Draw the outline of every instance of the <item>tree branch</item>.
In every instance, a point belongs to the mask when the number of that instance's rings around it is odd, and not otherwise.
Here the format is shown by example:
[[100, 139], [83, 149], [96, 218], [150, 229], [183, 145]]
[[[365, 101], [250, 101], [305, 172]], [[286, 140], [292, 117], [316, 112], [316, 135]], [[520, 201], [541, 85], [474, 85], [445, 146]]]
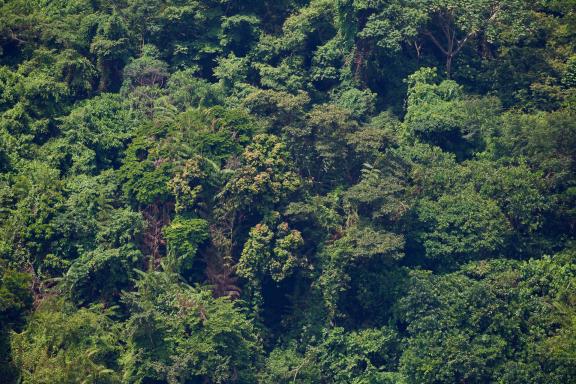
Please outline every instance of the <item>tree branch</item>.
[[436, 38], [430, 31], [426, 31], [425, 34], [425, 35], [429, 36], [432, 41], [445, 55], [449, 55], [449, 53], [441, 44]]

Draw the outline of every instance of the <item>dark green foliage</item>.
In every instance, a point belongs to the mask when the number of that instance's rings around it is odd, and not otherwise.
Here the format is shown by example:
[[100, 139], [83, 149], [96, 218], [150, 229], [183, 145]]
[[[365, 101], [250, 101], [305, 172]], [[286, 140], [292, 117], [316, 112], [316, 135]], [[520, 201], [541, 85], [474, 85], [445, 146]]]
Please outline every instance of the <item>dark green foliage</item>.
[[209, 238], [208, 227], [208, 223], [202, 219], [188, 219], [181, 217], [176, 217], [172, 223], [164, 228], [164, 237], [166, 238], [168, 249], [168, 254], [177, 259], [179, 268], [188, 268], [192, 265], [200, 244], [201, 244]]
[[401, 375], [395, 372], [398, 362], [398, 355], [401, 343], [396, 332], [388, 328], [374, 329], [369, 328], [358, 332], [347, 332], [342, 328], [336, 327], [324, 336], [324, 340], [320, 344], [310, 347], [304, 354], [300, 354], [292, 348], [272, 350], [260, 380], [261, 383], [289, 383], [293, 382], [310, 383], [320, 382], [333, 383], [356, 383], [361, 384], [376, 383], [380, 384], [395, 383], [402, 379]]
[[89, 383], [119, 383], [121, 378], [116, 361], [121, 351], [118, 341], [118, 330], [102, 308], [82, 309], [78, 310], [60, 301], [50, 300], [38, 308], [23, 331], [12, 338], [12, 349], [16, 364], [21, 368], [21, 381], [29, 383], [46, 383], [55, 382], [72, 384], [81, 381]]
[[576, 380], [576, 311], [574, 246], [576, 229], [576, 20], [573, 0], [124, 0], [0, 0], [0, 383], [129, 383], [152, 384], [275, 383], [370, 384], [447, 383], [570, 383]]
[[84, 304], [91, 300], [98, 299], [105, 302], [117, 300], [121, 289], [129, 288], [130, 278], [133, 274], [133, 270], [138, 264], [141, 254], [136, 250], [128, 246], [120, 248], [106, 249], [98, 249], [84, 254], [74, 261], [67, 273], [66, 278], [69, 283], [73, 301], [79, 304]]
[[505, 261], [480, 262], [468, 265], [459, 272], [442, 276], [435, 276], [428, 273], [414, 272], [408, 286], [408, 292], [399, 302], [399, 306], [396, 310], [409, 331], [408, 347], [401, 359], [401, 370], [410, 382], [456, 382], [464, 380], [478, 382], [503, 380], [507, 382], [564, 382], [574, 376], [573, 367], [570, 362], [545, 353], [546, 337], [555, 329], [556, 324], [549, 301], [561, 297], [564, 287], [574, 279], [573, 262], [566, 259], [557, 261], [547, 257], [541, 260], [524, 263]]
[[436, 202], [423, 200], [417, 208], [418, 219], [424, 228], [419, 237], [425, 249], [427, 258], [435, 259], [439, 261], [438, 265], [448, 266], [453, 262], [463, 262], [469, 259], [487, 259], [495, 256], [503, 250], [509, 230], [508, 223], [495, 202], [483, 198], [469, 188], [456, 195], [443, 195]]
[[125, 149], [133, 124], [128, 106], [123, 103], [121, 96], [110, 94], [103, 94], [90, 100], [90, 103], [77, 107], [67, 116], [63, 118], [60, 127], [63, 134], [63, 152], [59, 153], [62, 168], [69, 167], [71, 173], [95, 173], [110, 167], [118, 167], [120, 162], [120, 153]]
[[27, 313], [32, 307], [32, 296], [30, 292], [31, 279], [28, 274], [19, 272], [6, 267], [3, 260], [0, 266], [0, 354], [0, 376], [10, 381], [14, 380], [17, 376], [18, 368], [12, 360], [9, 336], [11, 331], [19, 331], [25, 323], [25, 317]]
[[209, 290], [190, 287], [179, 282], [177, 276], [166, 272], [151, 272], [146, 274], [142, 273], [136, 285], [137, 291], [127, 294], [124, 299], [132, 313], [125, 326], [127, 349], [122, 361], [126, 374], [125, 381], [132, 383], [145, 383], [150, 381], [175, 383], [182, 382], [195, 382], [204, 378], [214, 383], [224, 383], [229, 382], [250, 383], [254, 382], [255, 366], [260, 353], [258, 337], [252, 324], [241, 310], [228, 298], [214, 299]]

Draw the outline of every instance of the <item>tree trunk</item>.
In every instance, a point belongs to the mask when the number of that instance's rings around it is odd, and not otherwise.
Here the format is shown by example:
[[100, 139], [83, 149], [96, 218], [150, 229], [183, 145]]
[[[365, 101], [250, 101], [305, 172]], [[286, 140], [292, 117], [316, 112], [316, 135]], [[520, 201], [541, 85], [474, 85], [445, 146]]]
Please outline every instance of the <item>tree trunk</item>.
[[453, 57], [452, 53], [449, 53], [446, 57], [446, 68], [447, 78], [450, 79], [451, 79], [452, 63]]

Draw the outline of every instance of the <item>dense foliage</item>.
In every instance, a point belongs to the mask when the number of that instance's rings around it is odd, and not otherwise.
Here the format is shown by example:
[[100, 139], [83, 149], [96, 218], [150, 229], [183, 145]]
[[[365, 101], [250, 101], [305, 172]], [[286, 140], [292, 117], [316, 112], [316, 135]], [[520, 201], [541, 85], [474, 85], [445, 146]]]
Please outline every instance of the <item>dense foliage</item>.
[[564, 384], [576, 381], [576, 8], [573, 0], [229, 0], [0, 0], [0, 383], [99, 383], [261, 383], [392, 384], [451, 383]]

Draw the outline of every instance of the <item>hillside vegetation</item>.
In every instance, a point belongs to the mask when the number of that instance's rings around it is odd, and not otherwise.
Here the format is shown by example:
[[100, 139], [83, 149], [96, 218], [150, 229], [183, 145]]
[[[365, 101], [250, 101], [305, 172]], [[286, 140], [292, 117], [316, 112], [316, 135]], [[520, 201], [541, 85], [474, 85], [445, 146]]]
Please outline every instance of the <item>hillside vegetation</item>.
[[576, 4], [567, 0], [0, 0], [0, 382], [8, 384], [291, 384], [489, 384], [566, 384], [576, 382]]

